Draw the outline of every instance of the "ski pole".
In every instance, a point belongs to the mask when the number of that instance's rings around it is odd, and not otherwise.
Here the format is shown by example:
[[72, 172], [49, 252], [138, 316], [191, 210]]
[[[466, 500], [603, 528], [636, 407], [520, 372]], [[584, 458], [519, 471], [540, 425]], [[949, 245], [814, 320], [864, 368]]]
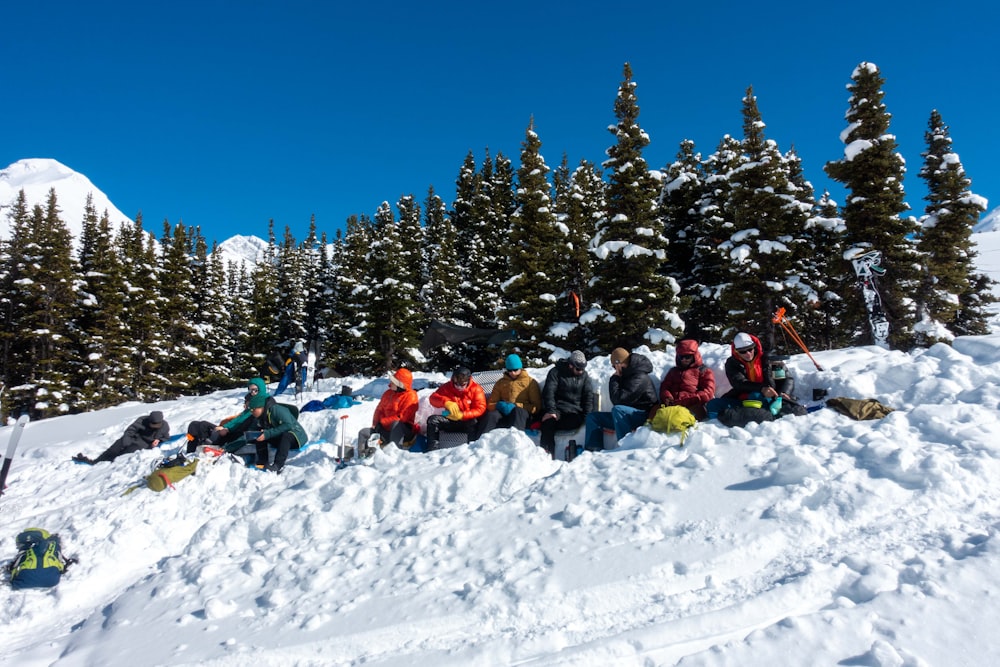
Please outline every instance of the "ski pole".
[[786, 311], [784, 307], [780, 307], [774, 315], [772, 321], [780, 326], [785, 332], [789, 334], [814, 364], [818, 371], [824, 371], [818, 363], [813, 357], [803, 341], [789, 320], [785, 316]]

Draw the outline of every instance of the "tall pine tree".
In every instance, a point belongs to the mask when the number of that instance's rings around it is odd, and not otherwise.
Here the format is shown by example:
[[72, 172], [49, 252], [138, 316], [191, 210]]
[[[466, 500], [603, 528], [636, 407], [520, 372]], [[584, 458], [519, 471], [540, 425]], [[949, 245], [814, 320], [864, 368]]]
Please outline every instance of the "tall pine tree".
[[683, 323], [677, 314], [679, 285], [665, 274], [667, 240], [663, 235], [656, 204], [660, 188], [650, 172], [641, 151], [649, 144], [649, 137], [638, 123], [639, 109], [630, 65], [626, 63], [614, 108], [618, 123], [610, 128], [617, 142], [608, 149], [608, 159], [604, 165], [609, 173], [606, 215], [600, 222], [590, 248], [596, 257], [591, 297], [594, 301], [593, 317], [587, 325], [591, 333], [591, 351], [608, 351], [617, 346], [632, 348], [644, 343], [655, 344], [663, 341], [664, 336], [646, 337], [649, 332], [664, 331], [667, 339], [682, 332]]
[[925, 272], [919, 298], [922, 330], [917, 341], [926, 344], [943, 337], [934, 333], [933, 324], [943, 325], [951, 335], [982, 334], [988, 331], [985, 306], [993, 300], [988, 290], [982, 290], [983, 278], [975, 270], [975, 246], [971, 237], [972, 229], [986, 209], [986, 200], [970, 192], [971, 181], [967, 176], [957, 153], [953, 150], [949, 127], [945, 125], [937, 110], [932, 110], [925, 138], [927, 149], [923, 154], [924, 162], [919, 175], [927, 184], [925, 215], [921, 219], [921, 232], [918, 247], [926, 261]]
[[[882, 252], [885, 275], [880, 284], [882, 306], [890, 326], [889, 342], [891, 346], [906, 348], [914, 342], [915, 305], [914, 298], [920, 283], [919, 267], [921, 263], [912, 240], [919, 229], [913, 220], [901, 216], [909, 208], [904, 200], [903, 179], [906, 165], [897, 150], [896, 138], [888, 132], [891, 117], [882, 102], [884, 81], [877, 66], [864, 61], [854, 71], [851, 78], [849, 108], [846, 114], [848, 126], [841, 134], [845, 149], [844, 158], [825, 164], [825, 171], [832, 179], [845, 185], [849, 193], [843, 211], [848, 254], [860, 254], [873, 249]], [[864, 300], [859, 292], [845, 296], [845, 325], [858, 342], [872, 343], [874, 339], [869, 324]], [[854, 268], [845, 260], [841, 270], [852, 275]]]

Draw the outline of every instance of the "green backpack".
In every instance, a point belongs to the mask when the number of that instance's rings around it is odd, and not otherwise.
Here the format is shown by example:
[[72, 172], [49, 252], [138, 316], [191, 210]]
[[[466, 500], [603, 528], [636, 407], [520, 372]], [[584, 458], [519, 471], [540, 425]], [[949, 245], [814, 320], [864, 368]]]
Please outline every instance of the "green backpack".
[[62, 554], [59, 536], [39, 528], [30, 528], [23, 531], [16, 536], [17, 555], [9, 567], [11, 587], [16, 589], [52, 587], [59, 583], [61, 576], [70, 562]]
[[680, 444], [683, 445], [687, 435], [687, 430], [698, 422], [689, 409], [683, 406], [661, 406], [648, 423], [653, 430], [662, 433], [681, 433]]
[[[198, 463], [198, 459], [187, 460], [181, 452], [158, 463], [154, 469], [145, 479], [146, 486], [154, 491], [159, 492], [168, 488], [174, 488], [174, 483], [190, 475], [195, 474]], [[127, 489], [122, 495], [127, 495], [142, 485], [138, 484]]]

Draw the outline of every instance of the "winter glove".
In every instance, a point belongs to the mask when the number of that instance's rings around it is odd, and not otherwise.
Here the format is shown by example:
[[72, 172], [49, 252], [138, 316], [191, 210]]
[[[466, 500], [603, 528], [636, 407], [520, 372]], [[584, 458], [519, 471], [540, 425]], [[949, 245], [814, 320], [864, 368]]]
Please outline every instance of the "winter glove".
[[446, 416], [449, 420], [456, 421], [462, 420], [462, 411], [456, 402], [450, 401], [445, 403], [445, 408], [447, 412]]
[[509, 415], [511, 413], [515, 406], [512, 402], [500, 401], [496, 403], [496, 408], [499, 413], [505, 416]]

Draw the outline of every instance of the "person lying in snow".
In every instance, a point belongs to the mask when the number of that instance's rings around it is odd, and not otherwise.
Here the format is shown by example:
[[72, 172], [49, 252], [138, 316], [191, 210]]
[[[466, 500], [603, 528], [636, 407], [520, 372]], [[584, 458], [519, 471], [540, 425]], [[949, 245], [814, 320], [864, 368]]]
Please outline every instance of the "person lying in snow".
[[170, 435], [168, 423], [164, 420], [162, 411], [153, 411], [149, 415], [140, 418], [135, 421], [126, 429], [124, 434], [107, 449], [95, 459], [91, 459], [80, 453], [72, 457], [74, 461], [93, 465], [100, 462], [109, 462], [122, 455], [131, 453], [144, 449], [150, 449], [157, 446]]

